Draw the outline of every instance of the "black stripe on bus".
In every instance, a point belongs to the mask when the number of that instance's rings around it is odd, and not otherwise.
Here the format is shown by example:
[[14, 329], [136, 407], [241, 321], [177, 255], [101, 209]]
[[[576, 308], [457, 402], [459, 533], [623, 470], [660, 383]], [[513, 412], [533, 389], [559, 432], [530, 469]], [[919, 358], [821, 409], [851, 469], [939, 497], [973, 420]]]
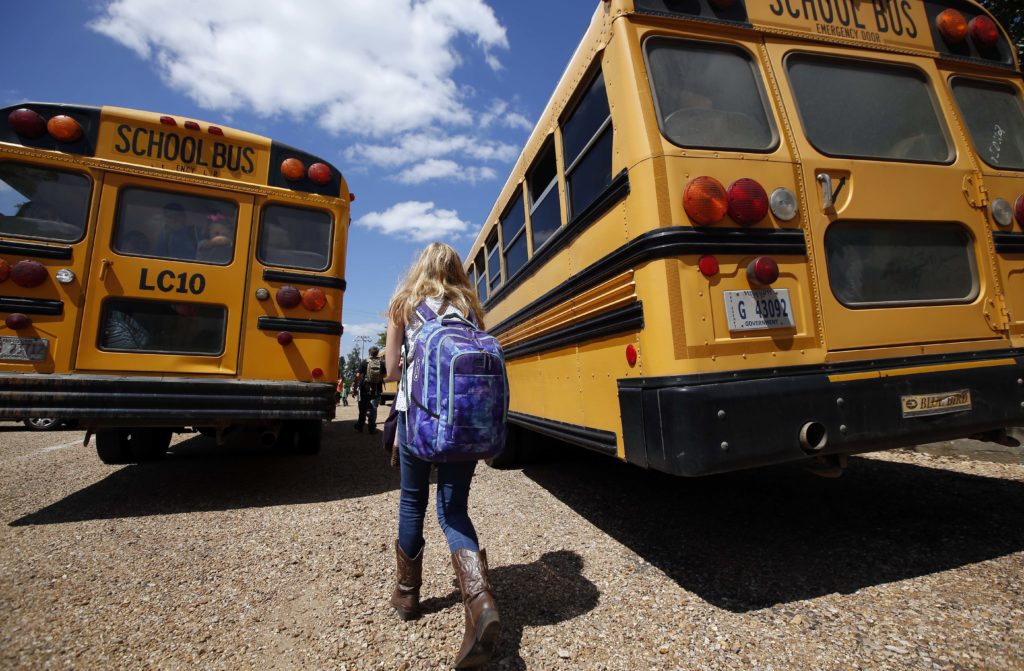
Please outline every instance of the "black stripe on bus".
[[539, 417], [513, 412], [508, 412], [508, 418], [509, 422], [533, 431], [547, 435], [605, 454], [613, 456], [617, 454], [617, 439], [614, 433], [607, 431], [544, 419]]
[[341, 335], [343, 330], [340, 322], [289, 318], [277, 318], [262, 316], [258, 318], [257, 326], [259, 330], [284, 331], [332, 335]]
[[601, 338], [641, 330], [644, 322], [642, 302], [636, 303], [611, 311], [541, 336], [524, 341], [503, 350], [506, 359], [512, 359], [536, 353], [578, 344]]
[[698, 229], [687, 227], [672, 227], [649, 231], [604, 257], [556, 287], [500, 323], [487, 330], [495, 336], [537, 316], [544, 311], [609, 279], [638, 265], [651, 261], [684, 255], [705, 254], [740, 255], [755, 254], [792, 255], [807, 255], [803, 230], [725, 229]]
[[42, 258], [68, 260], [72, 258], [72, 248], [69, 246], [54, 246], [38, 244], [4, 241], [0, 241], [0, 253], [4, 253], [31, 256]]
[[289, 272], [268, 269], [264, 269], [262, 277], [266, 281], [272, 281], [285, 282], [330, 288], [340, 289], [344, 292], [347, 287], [347, 283], [345, 279], [328, 276]]
[[628, 172], [624, 169], [612, 181], [594, 202], [565, 226], [558, 229], [512, 278], [490, 296], [484, 304], [487, 309], [491, 308], [543, 266], [553, 256], [566, 247], [607, 211], [630, 193]]
[[57, 316], [63, 314], [63, 301], [58, 300], [36, 299], [17, 297], [0, 296], [0, 312], [32, 314]]
[[1000, 232], [994, 232], [993, 237], [995, 244], [996, 253], [1024, 253], [1024, 234]]

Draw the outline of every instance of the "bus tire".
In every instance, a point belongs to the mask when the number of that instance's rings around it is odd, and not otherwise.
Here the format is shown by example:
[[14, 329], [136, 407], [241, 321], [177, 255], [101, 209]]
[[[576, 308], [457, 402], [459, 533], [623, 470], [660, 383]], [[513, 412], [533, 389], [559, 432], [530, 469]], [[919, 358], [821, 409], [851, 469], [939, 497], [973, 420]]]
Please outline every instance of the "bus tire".
[[96, 452], [102, 463], [112, 465], [128, 464], [131, 460], [131, 448], [127, 439], [127, 432], [122, 429], [101, 429], [96, 432]]
[[323, 428], [323, 423], [319, 420], [309, 420], [305, 421], [297, 422], [294, 428], [296, 439], [294, 445], [294, 453], [304, 455], [313, 455], [319, 453], [321, 448]]
[[139, 462], [160, 460], [166, 455], [172, 436], [172, 430], [168, 428], [147, 428], [143, 429], [130, 429], [129, 441], [134, 459]]
[[499, 470], [516, 468], [521, 465], [522, 437], [522, 428], [512, 424], [507, 424], [506, 437], [506, 441], [503, 450], [493, 457], [486, 460], [487, 465]]

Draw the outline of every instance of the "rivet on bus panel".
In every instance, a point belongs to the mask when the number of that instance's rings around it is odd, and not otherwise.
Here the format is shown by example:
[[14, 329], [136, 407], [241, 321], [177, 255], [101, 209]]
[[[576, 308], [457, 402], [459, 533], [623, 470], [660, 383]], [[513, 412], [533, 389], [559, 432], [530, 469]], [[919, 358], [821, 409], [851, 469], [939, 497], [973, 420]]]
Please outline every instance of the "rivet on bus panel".
[[26, 108], [20, 108], [11, 112], [8, 117], [8, 122], [12, 128], [18, 135], [29, 138], [37, 138], [42, 136], [46, 131], [46, 123], [42, 116], [30, 109]]
[[28, 315], [21, 313], [10, 313], [5, 320], [5, 325], [12, 330], [20, 330], [29, 327], [32, 323], [30, 318]]

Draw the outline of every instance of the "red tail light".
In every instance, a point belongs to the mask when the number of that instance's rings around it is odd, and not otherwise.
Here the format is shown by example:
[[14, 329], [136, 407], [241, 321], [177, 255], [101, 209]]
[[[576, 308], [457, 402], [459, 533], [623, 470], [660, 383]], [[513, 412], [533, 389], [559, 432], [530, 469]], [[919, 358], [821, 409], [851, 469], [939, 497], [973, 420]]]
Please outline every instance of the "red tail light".
[[770, 257], [757, 257], [748, 265], [747, 270], [748, 279], [754, 284], [763, 285], [770, 285], [778, 279], [779, 273], [778, 263]]
[[986, 49], [991, 49], [998, 43], [999, 37], [999, 30], [996, 24], [988, 16], [980, 15], [972, 19], [967, 26], [972, 39], [979, 48]]
[[313, 377], [316, 379], [321, 379], [324, 375], [324, 371], [320, 368], [314, 368], [311, 372]]
[[290, 345], [293, 341], [293, 335], [289, 332], [279, 332], [276, 337], [278, 343], [282, 346], [286, 346]]
[[302, 301], [302, 297], [300, 293], [295, 287], [289, 286], [281, 286], [276, 293], [276, 301], [280, 307], [288, 309], [298, 306]]
[[1015, 214], [1017, 221], [1020, 225], [1024, 226], [1024, 194], [1021, 194], [1018, 198], [1015, 203]]
[[728, 214], [737, 222], [744, 225], [754, 224], [764, 219], [768, 212], [769, 202], [767, 194], [761, 185], [753, 179], [744, 178], [735, 181], [728, 189]]
[[282, 174], [288, 181], [295, 181], [301, 179], [305, 174], [305, 166], [298, 158], [288, 158], [283, 161], [280, 168]]
[[638, 355], [636, 347], [632, 344], [626, 345], [626, 358], [627, 362], [630, 367], [634, 367], [636, 364], [638, 359]]
[[951, 9], [946, 9], [936, 17], [936, 27], [946, 42], [950, 44], [959, 44], [966, 38], [968, 31], [968, 24], [963, 14], [957, 10]]
[[325, 294], [322, 289], [313, 287], [302, 292], [302, 304], [305, 309], [316, 312], [321, 310], [325, 307], [327, 302]]
[[323, 185], [329, 183], [331, 179], [331, 171], [330, 167], [323, 163], [318, 162], [311, 165], [307, 172], [309, 179], [315, 183]]
[[14, 283], [24, 288], [34, 288], [44, 283], [48, 276], [46, 268], [37, 261], [23, 260], [14, 265], [10, 273], [11, 278]]
[[160, 116], [160, 123], [164, 125], [177, 126], [177, 122], [173, 117], [167, 116]]
[[18, 135], [29, 138], [34, 138], [41, 137], [46, 131], [46, 123], [42, 116], [32, 110], [25, 108], [20, 108], [11, 112], [8, 117], [8, 122], [12, 128]]
[[78, 121], [71, 117], [66, 115], [58, 115], [51, 118], [47, 123], [47, 130], [52, 137], [61, 142], [68, 143], [77, 141], [82, 135], [82, 128]]
[[8, 279], [10, 275], [11, 271], [11, 267], [9, 263], [4, 259], [0, 259], [0, 283], [2, 283]]
[[223, 130], [219, 127], [213, 126], [208, 127], [208, 134], [214, 135], [223, 136], [224, 134]]
[[30, 317], [22, 313], [11, 313], [5, 319], [5, 325], [12, 330], [20, 330], [28, 327], [32, 324]]
[[701, 273], [706, 277], [711, 277], [718, 274], [720, 267], [716, 257], [712, 255], [701, 256], [698, 262], [698, 267]]
[[201, 129], [198, 123], [194, 121], [187, 121], [183, 124], [185, 129], [197, 131], [201, 130]]
[[725, 189], [719, 181], [711, 177], [704, 176], [693, 179], [687, 186], [684, 193], [684, 210], [691, 220], [697, 225], [707, 225], [719, 222], [723, 219], [728, 211], [728, 197]]

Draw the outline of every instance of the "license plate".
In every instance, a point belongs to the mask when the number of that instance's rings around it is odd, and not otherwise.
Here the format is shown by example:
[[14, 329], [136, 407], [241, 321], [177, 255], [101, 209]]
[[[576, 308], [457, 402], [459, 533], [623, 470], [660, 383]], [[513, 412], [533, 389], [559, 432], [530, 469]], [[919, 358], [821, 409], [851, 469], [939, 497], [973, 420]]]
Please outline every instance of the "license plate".
[[970, 410], [972, 406], [970, 391], [965, 389], [951, 392], [932, 394], [901, 396], [902, 413], [904, 418], [944, 414]]
[[0, 336], [0, 360], [11, 361], [43, 361], [46, 357], [48, 346], [48, 340], [37, 338], [22, 338], [14, 336]]
[[795, 323], [788, 289], [754, 289], [756, 290], [723, 291], [728, 327], [730, 331], [743, 331], [788, 328], [795, 328]]

